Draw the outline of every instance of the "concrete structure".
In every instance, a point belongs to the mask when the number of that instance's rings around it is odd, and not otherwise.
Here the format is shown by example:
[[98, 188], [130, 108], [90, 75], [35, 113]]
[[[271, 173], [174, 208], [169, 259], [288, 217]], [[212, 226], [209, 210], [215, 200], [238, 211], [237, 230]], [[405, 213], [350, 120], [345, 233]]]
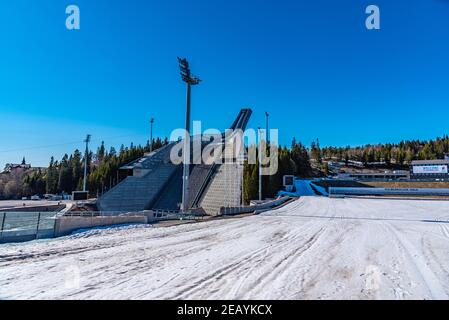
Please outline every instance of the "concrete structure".
[[410, 172], [411, 179], [418, 180], [449, 180], [449, 159], [445, 159], [437, 160], [422, 160], [412, 161], [411, 165]]
[[54, 229], [54, 236], [57, 237], [68, 235], [72, 233], [77, 230], [98, 227], [102, 227], [118, 225], [129, 224], [148, 224], [153, 218], [144, 215], [134, 216], [129, 216], [125, 215], [123, 216], [108, 216], [86, 217], [59, 217], [56, 221]]
[[[183, 172], [182, 164], [172, 164], [170, 157], [170, 153], [177, 143], [172, 143], [147, 155], [121, 168], [128, 176], [122, 182], [98, 199], [97, 204], [100, 211], [107, 212], [137, 212], [145, 210], [179, 210], [182, 202], [182, 178]], [[232, 159], [234, 163], [229, 165], [215, 164], [191, 164], [189, 170], [189, 190], [188, 205], [189, 209], [198, 209], [203, 207], [206, 213], [212, 215], [219, 214], [221, 207], [241, 205], [242, 194], [243, 165]], [[238, 115], [230, 129], [235, 130], [245, 130], [247, 124], [252, 113], [251, 109], [242, 109]], [[223, 133], [220, 145], [222, 148], [226, 141]], [[206, 147], [211, 142], [202, 142], [202, 148]]]
[[161, 193], [175, 173], [178, 167], [170, 162], [170, 152], [175, 144], [172, 143], [152, 153], [146, 155], [142, 158], [121, 168], [123, 170], [128, 171], [130, 175], [124, 180], [100, 198], [97, 203], [99, 210], [104, 211], [137, 212], [151, 208], [161, 195]]
[[216, 171], [207, 190], [201, 200], [199, 207], [202, 207], [207, 214], [212, 215], [219, 213], [221, 208], [236, 207], [242, 205], [242, 186], [243, 164], [233, 163], [229, 164], [222, 164]]
[[288, 196], [284, 196], [277, 199], [268, 201], [263, 201], [260, 203], [253, 204], [249, 206], [244, 206], [221, 208], [221, 214], [226, 215], [236, 215], [250, 213], [254, 213], [259, 214], [272, 209], [277, 208], [284, 205], [295, 198]]

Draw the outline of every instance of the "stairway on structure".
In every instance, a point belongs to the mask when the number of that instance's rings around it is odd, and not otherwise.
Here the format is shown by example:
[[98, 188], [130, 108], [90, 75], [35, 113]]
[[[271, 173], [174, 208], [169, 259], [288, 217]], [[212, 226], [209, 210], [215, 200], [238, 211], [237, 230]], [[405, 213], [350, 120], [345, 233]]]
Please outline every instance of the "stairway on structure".
[[131, 164], [130, 165], [145, 173], [141, 176], [130, 176], [101, 197], [98, 201], [98, 206], [101, 211], [118, 212], [131, 212], [142, 211], [150, 208], [160, 195], [160, 194], [170, 179], [175, 173], [179, 166], [172, 164], [169, 160], [170, 151], [174, 144], [172, 144], [157, 151]]
[[233, 163], [231, 164], [224, 164], [217, 166], [214, 174], [208, 186], [201, 199], [199, 206], [203, 208], [208, 215], [219, 215], [221, 207], [236, 207], [241, 205], [242, 193], [242, 180], [241, 176], [243, 173], [243, 164]]

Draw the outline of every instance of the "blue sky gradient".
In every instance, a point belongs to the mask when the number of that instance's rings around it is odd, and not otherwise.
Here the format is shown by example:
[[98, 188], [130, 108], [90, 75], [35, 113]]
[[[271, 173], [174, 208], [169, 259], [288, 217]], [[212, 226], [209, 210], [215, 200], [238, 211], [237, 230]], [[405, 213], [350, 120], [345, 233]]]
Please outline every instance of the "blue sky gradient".
[[[184, 124], [185, 87], [180, 80], [176, 57], [185, 55], [191, 62], [192, 70], [205, 81], [193, 91], [192, 119], [203, 121], [203, 128], [226, 129], [242, 106], [255, 110], [250, 127], [264, 126], [264, 111], [271, 113], [271, 126], [279, 129], [281, 144], [290, 144], [293, 136], [308, 145], [317, 138], [325, 145], [355, 145], [383, 142], [397, 142], [403, 139], [428, 139], [448, 133], [449, 103], [449, 0], [385, 1], [342, 0], [338, 1], [260, 0], [168, 0], [160, 1], [124, 0], [46, 0], [34, 1], [14, 0], [0, 3], [0, 145], [0, 167], [9, 162], [19, 162], [24, 155], [35, 166], [46, 166], [52, 155], [59, 159], [64, 154], [83, 147], [82, 140], [86, 133], [92, 133], [94, 149], [104, 139], [106, 147], [145, 143], [149, 134], [149, 117], [156, 117], [155, 135], [166, 136]], [[374, 3], [381, 8], [381, 31], [368, 31], [365, 27], [365, 7]], [[68, 31], [65, 27], [65, 7], [76, 3], [81, 9], [81, 31]]]

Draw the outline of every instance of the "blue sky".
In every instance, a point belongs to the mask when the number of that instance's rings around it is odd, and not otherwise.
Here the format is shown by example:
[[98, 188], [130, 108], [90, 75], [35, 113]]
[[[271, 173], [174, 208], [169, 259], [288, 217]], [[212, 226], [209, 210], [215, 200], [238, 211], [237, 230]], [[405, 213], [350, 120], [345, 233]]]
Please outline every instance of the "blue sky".
[[[255, 111], [250, 126], [264, 126], [264, 110], [271, 114], [271, 125], [279, 129], [280, 143], [289, 145], [293, 136], [308, 145], [317, 138], [325, 145], [354, 145], [382, 142], [395, 142], [404, 139], [428, 139], [448, 133], [449, 103], [449, 0], [375, 1], [343, 0], [337, 1], [263, 0], [166, 0], [162, 1], [124, 0], [47, 0], [33, 1], [15, 0], [0, 2], [0, 167], [9, 162], [19, 162], [24, 154], [33, 165], [45, 166], [53, 154], [57, 158], [78, 148], [82, 149], [85, 134], [92, 133], [94, 148], [104, 139], [107, 147], [143, 143], [149, 138], [149, 117], [156, 117], [155, 135], [168, 136], [173, 128], [183, 127], [185, 90], [178, 73], [177, 56], [189, 57], [194, 72], [204, 80], [200, 86], [194, 88], [192, 118], [203, 121], [203, 127], [224, 129], [229, 125], [241, 107], [250, 107]], [[81, 12], [81, 31], [68, 31], [65, 27], [65, 7], [70, 4], [79, 5]], [[381, 8], [381, 31], [368, 31], [365, 27], [365, 9], [371, 3]]]

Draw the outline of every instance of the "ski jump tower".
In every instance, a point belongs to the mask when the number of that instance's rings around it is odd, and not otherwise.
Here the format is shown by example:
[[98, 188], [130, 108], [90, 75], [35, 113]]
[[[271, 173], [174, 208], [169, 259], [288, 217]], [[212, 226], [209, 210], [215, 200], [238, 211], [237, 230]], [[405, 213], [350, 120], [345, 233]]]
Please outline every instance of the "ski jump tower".
[[[173, 164], [170, 158], [171, 151], [179, 142], [173, 142], [138, 159], [120, 168], [127, 177], [117, 185], [98, 199], [97, 206], [100, 211], [115, 213], [136, 212], [146, 210], [179, 211], [182, 200], [182, 192], [183, 164]], [[242, 202], [243, 176], [243, 157], [229, 162], [209, 164], [191, 164], [189, 172], [189, 193], [188, 206], [190, 210], [203, 210], [210, 215], [218, 215], [223, 208], [240, 206]], [[242, 109], [229, 129], [236, 131], [244, 131], [252, 114], [252, 109]], [[223, 132], [220, 144], [224, 147], [228, 138]], [[202, 150], [210, 144], [202, 142]]]

